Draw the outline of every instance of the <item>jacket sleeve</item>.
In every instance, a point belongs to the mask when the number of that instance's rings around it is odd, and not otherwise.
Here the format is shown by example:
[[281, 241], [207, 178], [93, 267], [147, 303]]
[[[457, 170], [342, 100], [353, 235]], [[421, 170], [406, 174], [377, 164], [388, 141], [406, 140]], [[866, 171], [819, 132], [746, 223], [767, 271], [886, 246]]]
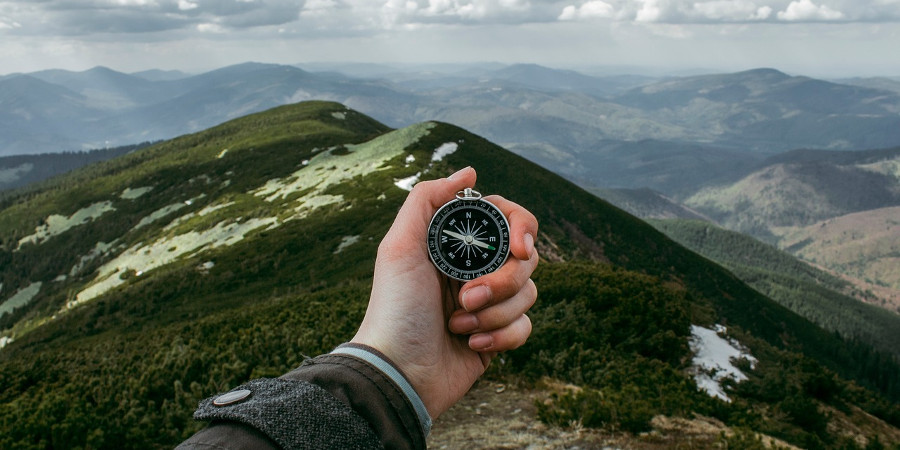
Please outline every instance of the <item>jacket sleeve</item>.
[[242, 449], [246, 448], [287, 449], [357, 448], [424, 449], [431, 422], [423, 403], [401, 372], [383, 355], [372, 348], [346, 343], [331, 353], [307, 360], [303, 365], [279, 378], [253, 380], [226, 393], [203, 400], [194, 415], [195, 419], [209, 421], [210, 425], [181, 444], [177, 449]]

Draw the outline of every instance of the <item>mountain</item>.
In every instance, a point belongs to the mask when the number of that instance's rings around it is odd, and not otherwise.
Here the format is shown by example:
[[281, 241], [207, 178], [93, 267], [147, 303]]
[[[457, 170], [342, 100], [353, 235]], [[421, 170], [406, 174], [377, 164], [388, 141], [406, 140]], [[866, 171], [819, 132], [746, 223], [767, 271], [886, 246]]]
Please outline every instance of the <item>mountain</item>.
[[0, 146], [3, 150], [2, 155], [35, 153], [34, 149], [42, 149], [52, 145], [54, 150], [59, 150], [56, 145], [76, 147], [80, 144], [76, 136], [84, 129], [89, 127], [102, 117], [102, 112], [90, 106], [87, 98], [80, 94], [64, 87], [46, 82], [27, 75], [19, 75], [0, 79]]
[[875, 89], [879, 89], [889, 91], [896, 93], [900, 93], [900, 77], [875, 77], [873, 78], [853, 78], [837, 80], [838, 83], [858, 86]]
[[[332, 64], [306, 64], [314, 73], [292, 66], [246, 63], [192, 76], [178, 73], [154, 78], [120, 73], [99, 67], [84, 72], [46, 71], [27, 74], [81, 95], [86, 117], [101, 116], [89, 126], [82, 123], [55, 146], [11, 147], [26, 137], [14, 132], [6, 136], [10, 143], [0, 148], [0, 154], [47, 152], [135, 143], [134, 136], [144, 136], [139, 141], [168, 138], [217, 124], [237, 116], [222, 113], [222, 101], [236, 103], [230, 111], [239, 115], [291, 102], [312, 98], [341, 101], [392, 126], [405, 126], [425, 120], [440, 119], [464, 126], [500, 143], [523, 145], [543, 144], [574, 157], [606, 140], [669, 142], [673, 145], [693, 144], [766, 155], [796, 148], [856, 149], [885, 147], [898, 144], [900, 94], [880, 89], [828, 82], [764, 69], [728, 74], [659, 79], [626, 75], [591, 76], [578, 72], [524, 64], [505, 66], [493, 64], [422, 67]], [[58, 126], [51, 117], [40, 125], [51, 129]], [[541, 140], [522, 131], [541, 129]], [[22, 74], [0, 78], [0, 90], [3, 84]], [[15, 90], [24, 98], [34, 94], [29, 90]], [[169, 122], [156, 126], [158, 117], [158, 113]]]
[[131, 75], [150, 81], [172, 81], [189, 77], [190, 74], [176, 70], [166, 70], [153, 69], [132, 73]]
[[769, 159], [741, 180], [703, 189], [686, 199], [684, 203], [730, 229], [747, 233], [774, 244], [804, 259], [848, 276], [896, 290], [900, 288], [900, 274], [895, 271], [897, 231], [894, 227], [896, 210], [900, 203], [900, 147], [878, 150], [851, 152], [838, 152], [803, 150], [788, 152]]
[[647, 78], [620, 76], [596, 77], [587, 75], [571, 70], [554, 69], [534, 64], [515, 64], [494, 71], [484, 75], [480, 79], [504, 80], [541, 90], [553, 92], [562, 91], [574, 91], [602, 97], [606, 97], [649, 82]]
[[416, 106], [405, 95], [379, 83], [311, 74], [294, 67], [269, 64], [247, 63], [173, 80], [153, 81], [100, 67], [82, 72], [53, 70], [6, 77], [0, 81], [0, 105], [4, 106], [0, 121], [3, 133], [0, 139], [0, 156], [93, 149], [164, 139], [203, 129], [242, 115], [297, 101], [311, 99], [330, 99], [374, 109], [381, 108], [397, 111], [405, 116], [405, 111]]
[[637, 189], [599, 189], [595, 188], [588, 191], [637, 217], [644, 219], [673, 219], [677, 218], [698, 220], [710, 222], [710, 220], [701, 214], [657, 192], [647, 188]]
[[640, 109], [660, 121], [683, 126], [693, 132], [693, 141], [709, 140], [724, 144], [731, 142], [738, 146], [759, 152], [772, 153], [798, 148], [849, 149], [889, 147], [900, 142], [900, 95], [883, 90], [838, 84], [800, 76], [790, 76], [773, 69], [757, 69], [733, 74], [698, 76], [661, 82], [635, 89], [613, 99], [616, 103]]
[[[252, 114], [54, 178], [35, 190], [0, 203], [0, 344], [0, 448], [131, 447], [169, 448], [199, 428], [189, 417], [199, 399], [252, 377], [275, 376], [300, 363], [305, 356], [327, 351], [353, 335], [365, 308], [377, 246], [407, 194], [399, 180], [437, 178], [469, 165], [479, 169], [478, 190], [515, 200], [537, 215], [542, 228], [536, 244], [543, 260], [534, 278], [542, 297], [531, 313], [535, 330], [528, 344], [499, 358], [486, 381], [504, 384], [514, 396], [531, 389], [538, 401], [528, 418], [551, 425], [603, 428], [626, 440], [645, 431], [665, 429], [654, 416], [696, 424], [698, 414], [721, 424], [701, 440], [730, 446], [761, 433], [804, 448], [900, 443], [900, 372], [896, 358], [823, 330], [747, 286], [727, 270], [677, 244], [647, 224], [540, 167], [476, 135], [446, 123], [426, 122], [395, 130], [341, 104], [308, 101]], [[670, 427], [663, 438], [675, 446], [695, 440]], [[732, 349], [737, 360], [707, 354], [711, 347]], [[500, 419], [499, 430], [515, 425], [515, 413]], [[450, 145], [456, 151], [436, 158], [436, 149]]]
[[74, 72], [62, 70], [48, 70], [32, 73], [30, 76], [52, 84], [65, 87], [84, 96], [92, 107], [115, 111], [123, 110], [150, 102], [159, 100], [159, 96], [165, 92], [156, 84], [143, 78], [118, 72], [101, 66], [81, 72]]
[[809, 225], [817, 221], [845, 214], [896, 205], [900, 205], [900, 173], [896, 169], [900, 156], [900, 148], [882, 150], [853, 152], [804, 151], [790, 152], [767, 160], [751, 173], [734, 183], [705, 188], [685, 200], [685, 204], [705, 213], [732, 229], [748, 232], [761, 228], [789, 227]]

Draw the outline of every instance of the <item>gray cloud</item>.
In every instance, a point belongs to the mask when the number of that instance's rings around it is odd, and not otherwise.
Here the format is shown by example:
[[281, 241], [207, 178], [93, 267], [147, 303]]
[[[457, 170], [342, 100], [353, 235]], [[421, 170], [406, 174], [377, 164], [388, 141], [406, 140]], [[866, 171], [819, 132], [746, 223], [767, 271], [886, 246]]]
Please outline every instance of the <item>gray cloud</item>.
[[301, 0], [0, 0], [0, 35], [65, 36], [123, 34], [160, 34], [162, 39], [170, 39], [194, 33], [254, 30], [302, 35], [326, 35], [375, 33], [387, 30], [408, 30], [419, 26], [548, 23], [560, 21], [685, 25], [698, 24], [900, 22], [900, 0]]
[[0, 2], [0, 32], [30, 35], [74, 36], [107, 33], [147, 33], [176, 30], [195, 30], [203, 24], [213, 24], [226, 29], [240, 29], [279, 25], [296, 21], [302, 6], [301, 2], [285, 0], [53, 0], [31, 1], [13, 0]]

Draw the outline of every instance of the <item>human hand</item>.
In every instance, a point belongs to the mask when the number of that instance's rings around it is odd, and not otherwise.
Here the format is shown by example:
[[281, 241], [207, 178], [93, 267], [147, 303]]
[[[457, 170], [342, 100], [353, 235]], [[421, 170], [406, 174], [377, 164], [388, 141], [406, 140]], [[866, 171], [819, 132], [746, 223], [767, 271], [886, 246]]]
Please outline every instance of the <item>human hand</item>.
[[499, 270], [466, 283], [451, 282], [432, 265], [429, 259], [426, 241], [427, 228], [434, 213], [460, 191], [475, 184], [475, 169], [465, 168], [447, 178], [418, 183], [412, 190], [378, 249], [372, 290], [367, 311], [359, 330], [351, 342], [368, 345], [382, 352], [403, 371], [425, 404], [431, 417], [436, 418], [462, 397], [483, 373], [496, 353], [517, 348], [525, 342], [531, 331], [531, 323], [525, 312], [536, 302], [537, 290], [530, 277], [539, 262], [534, 245], [538, 225], [534, 216], [522, 207], [499, 196], [485, 197], [505, 214], [510, 224], [510, 258]]

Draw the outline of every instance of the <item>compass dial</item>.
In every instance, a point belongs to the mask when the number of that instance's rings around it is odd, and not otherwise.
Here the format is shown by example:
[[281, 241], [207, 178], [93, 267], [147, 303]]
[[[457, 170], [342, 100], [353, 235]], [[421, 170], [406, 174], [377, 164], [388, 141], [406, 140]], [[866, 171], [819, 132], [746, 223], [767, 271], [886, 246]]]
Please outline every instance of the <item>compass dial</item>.
[[452, 278], [463, 281], [468, 281], [492, 272], [501, 267], [506, 260], [509, 252], [509, 228], [506, 218], [496, 206], [480, 198], [462, 197], [447, 203], [436, 212], [429, 227], [428, 238], [429, 256], [439, 270]]

